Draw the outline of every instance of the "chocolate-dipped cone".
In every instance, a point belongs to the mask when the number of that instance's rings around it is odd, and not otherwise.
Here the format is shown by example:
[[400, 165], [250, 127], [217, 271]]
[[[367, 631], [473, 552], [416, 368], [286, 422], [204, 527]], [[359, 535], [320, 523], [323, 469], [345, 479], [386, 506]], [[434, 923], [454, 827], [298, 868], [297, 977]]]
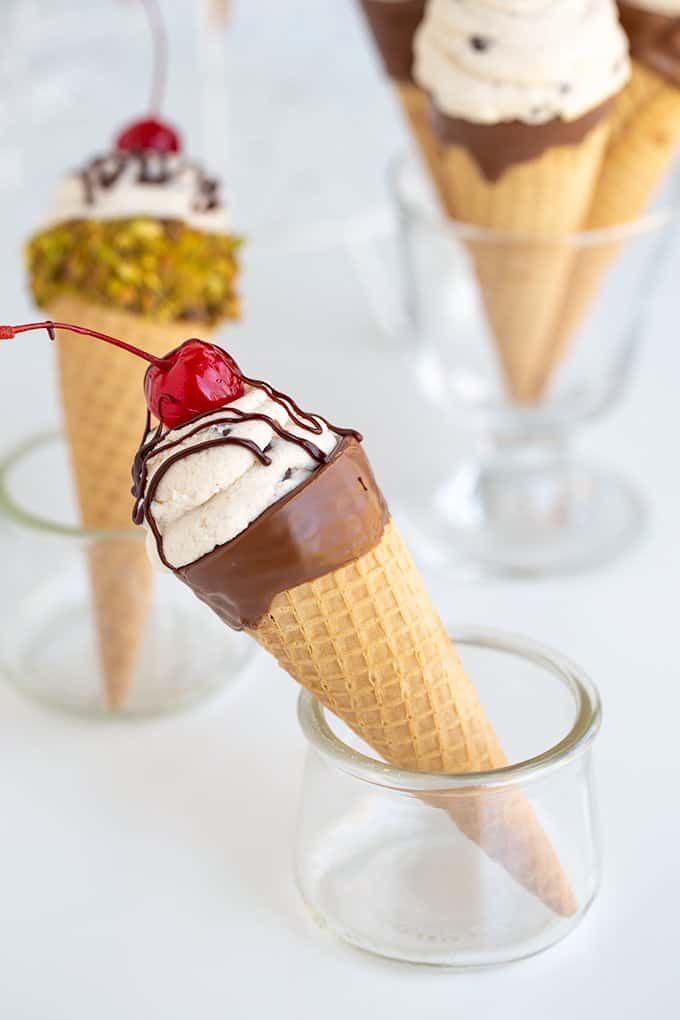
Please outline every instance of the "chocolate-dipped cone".
[[[82, 524], [88, 530], [130, 532], [130, 538], [94, 540], [88, 548], [88, 562], [103, 684], [110, 708], [124, 709], [142, 641], [152, 592], [151, 570], [142, 542], [136, 542], [131, 522], [130, 465], [139, 443], [139, 423], [145, 412], [142, 385], [144, 366], [139, 360], [122, 356], [114, 347], [83, 342], [82, 337], [57, 329], [58, 341], [56, 347], [65, 431], [71, 457]], [[161, 356], [187, 338], [187, 323], [156, 324], [144, 318], [104, 308], [70, 297], [62, 297], [51, 305], [48, 313], [54, 321], [78, 322], [136, 345], [142, 336], [150, 353]]]
[[[123, 127], [109, 150], [90, 159], [60, 182], [49, 220], [26, 244], [27, 269], [35, 303], [55, 319], [75, 321], [133, 344], [144, 335], [151, 354], [163, 354], [186, 338], [192, 327], [210, 335], [223, 320], [239, 316], [235, 287], [239, 240], [231, 235], [221, 200], [219, 181], [183, 153], [181, 135], [159, 117], [165, 90], [168, 48], [163, 15], [155, 1], [141, 4], [147, 19], [152, 41], [152, 70], [148, 114]], [[144, 409], [139, 362], [117, 356], [112, 346], [87, 344], [67, 330], [60, 330], [58, 347], [59, 375], [67, 441], [70, 448], [83, 526], [92, 530], [129, 531], [131, 506], [129, 467], [137, 445], [139, 423]], [[143, 550], [133, 541], [104, 540], [89, 547], [89, 566], [103, 677], [109, 705], [116, 710], [124, 706], [142, 638], [151, 592], [151, 578]]]
[[547, 354], [553, 347], [556, 309], [561, 305], [571, 266], [570, 236], [582, 227], [589, 208], [609, 135], [609, 126], [604, 107], [578, 122], [528, 126], [517, 122], [481, 126], [436, 115], [436, 121], [445, 149], [443, 162], [448, 209], [456, 219], [493, 232], [468, 241], [491, 333], [495, 340], [510, 396], [516, 403], [531, 404], [541, 395], [537, 379], [544, 370]]
[[[36, 303], [54, 320], [81, 322], [103, 333], [112, 333], [133, 343], [145, 337], [152, 353], [161, 354], [197, 330], [209, 337], [221, 320], [239, 314], [235, 289], [237, 239], [152, 215], [97, 219], [97, 198], [106, 200], [124, 172], [134, 171], [136, 181], [149, 179], [149, 186], [161, 187], [174, 178], [165, 157], [158, 157], [157, 177], [149, 177], [150, 153], [113, 153], [107, 159], [91, 161], [81, 175], [92, 201], [92, 217], [59, 222], [36, 234], [26, 246], [31, 289]], [[69, 333], [60, 333], [57, 352], [64, 423], [73, 466], [82, 523], [86, 529], [124, 531], [131, 528], [130, 463], [138, 443], [139, 422], [144, 412], [140, 364], [117, 356], [111, 347], [88, 344]], [[137, 659], [151, 596], [152, 581], [143, 548], [132, 541], [105, 541], [89, 548], [89, 567], [103, 681], [109, 705], [116, 710], [124, 708]], [[206, 177], [199, 168], [190, 168], [195, 190], [186, 200], [195, 204], [205, 199]]]
[[426, 0], [400, 0], [396, 3], [383, 0], [359, 0], [372, 36], [386, 72], [390, 79], [412, 135], [440, 200], [446, 208], [446, 192], [441, 160], [441, 147], [432, 125], [429, 107], [429, 96], [413, 81], [413, 40], [425, 12]]
[[[611, 133], [585, 226], [588, 230], [600, 230], [630, 223], [641, 215], [669, 169], [680, 145], [680, 17], [668, 17], [619, 3], [622, 24], [629, 37], [633, 59], [631, 80], [617, 99], [611, 119]], [[577, 252], [563, 301], [556, 312], [552, 343], [547, 352], [537, 384], [539, 394], [547, 387], [596, 297], [605, 275], [620, 251], [622, 242], [614, 240]]]
[[[331, 456], [302, 486], [272, 506], [235, 539], [176, 572], [230, 627], [244, 627], [282, 666], [386, 760], [396, 766], [421, 771], [463, 773], [495, 769], [507, 763], [500, 744], [436, 612], [388, 510], [361, 447], [353, 437], [345, 437]], [[555, 912], [570, 916], [577, 908], [567, 878], [529, 803], [515, 788], [487, 794], [475, 791], [465, 800], [458, 799], [446, 808], [461, 831]]]

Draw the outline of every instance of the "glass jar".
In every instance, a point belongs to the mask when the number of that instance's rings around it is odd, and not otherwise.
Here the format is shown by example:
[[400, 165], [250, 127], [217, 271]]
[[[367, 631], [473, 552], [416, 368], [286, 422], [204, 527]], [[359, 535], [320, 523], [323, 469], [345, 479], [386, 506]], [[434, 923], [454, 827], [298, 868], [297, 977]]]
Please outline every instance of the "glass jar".
[[[411, 963], [464, 967], [498, 964], [533, 955], [561, 939], [579, 923], [595, 897], [601, 879], [591, 757], [601, 718], [599, 694], [583, 672], [566, 658], [528, 639], [499, 632], [459, 626], [449, 630], [511, 763], [493, 772], [446, 776], [403, 771], [376, 759], [375, 754], [305, 691], [299, 699], [299, 718], [309, 746], [304, 776], [296, 851], [296, 878], [302, 897], [316, 921], [344, 940], [372, 953]], [[573, 898], [570, 908], [558, 912], [512, 877], [498, 848], [497, 825], [511, 799], [523, 798], [551, 843]], [[472, 808], [480, 821], [476, 843], [465, 836], [454, 821]]]
[[26, 441], [0, 463], [0, 542], [3, 570], [0, 588], [0, 674], [20, 692], [50, 706], [79, 714], [124, 717], [149, 716], [182, 709], [222, 690], [236, 679], [250, 659], [253, 644], [245, 637], [229, 630], [168, 572], [152, 571], [146, 557], [143, 528], [117, 532], [87, 531], [70, 522], [77, 520], [73, 496], [65, 488], [69, 476], [65, 446], [59, 435], [51, 434]]

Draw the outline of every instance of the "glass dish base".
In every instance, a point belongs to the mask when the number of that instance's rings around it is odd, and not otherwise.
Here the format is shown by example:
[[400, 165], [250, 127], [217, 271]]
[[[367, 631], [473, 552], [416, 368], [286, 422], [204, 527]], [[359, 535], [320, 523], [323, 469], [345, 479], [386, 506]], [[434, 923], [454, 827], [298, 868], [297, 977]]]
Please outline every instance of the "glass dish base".
[[495, 474], [474, 463], [462, 468], [454, 478], [437, 491], [428, 503], [403, 502], [396, 513], [419, 561], [428, 567], [453, 570], [464, 576], [484, 574], [534, 577], [578, 572], [594, 568], [621, 556], [642, 536], [648, 511], [643, 497], [627, 479], [595, 466], [578, 462], [561, 465], [558, 478], [539, 472], [533, 477], [505, 473]]
[[[461, 836], [453, 842], [448, 818], [441, 817], [442, 832], [439, 840], [429, 835], [426, 842], [418, 831], [410, 839], [400, 836], [398, 810], [390, 803], [382, 811], [358, 812], [350, 828], [344, 819], [341, 831], [326, 835], [298, 888], [314, 921], [338, 938], [374, 955], [416, 965], [463, 969], [496, 966], [535, 955], [562, 940], [579, 924], [591, 903], [584, 904], [579, 913], [565, 922], [509, 878], [491, 860], [485, 860], [472, 843]], [[493, 901], [513, 923], [500, 924], [483, 906]], [[431, 826], [431, 809], [423, 808], [423, 826]]]
[[144, 638], [124, 703], [113, 710], [108, 702], [101, 672], [95, 627], [86, 572], [75, 564], [73, 569], [35, 589], [5, 620], [5, 629], [0, 650], [0, 673], [18, 692], [49, 707], [73, 714], [109, 718], [155, 716], [182, 710], [222, 691], [236, 680], [254, 652], [247, 637], [228, 630], [171, 577], [157, 577], [155, 594], [145, 627]]

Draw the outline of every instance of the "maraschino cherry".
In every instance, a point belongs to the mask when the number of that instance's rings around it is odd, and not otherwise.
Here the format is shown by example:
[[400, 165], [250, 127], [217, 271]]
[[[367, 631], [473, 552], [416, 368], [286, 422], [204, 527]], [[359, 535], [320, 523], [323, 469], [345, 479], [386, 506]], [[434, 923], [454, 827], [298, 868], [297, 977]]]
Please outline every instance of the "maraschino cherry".
[[138, 152], [151, 151], [163, 154], [179, 153], [180, 149], [180, 143], [178, 134], [173, 128], [154, 117], [150, 117], [131, 124], [120, 133], [116, 140], [116, 149], [120, 152]]
[[107, 342], [149, 362], [144, 381], [144, 390], [147, 406], [151, 414], [169, 428], [176, 428], [187, 424], [199, 416], [218, 409], [242, 396], [244, 391], [243, 379], [235, 362], [228, 353], [218, 347], [195, 338], [189, 339], [160, 359], [119, 339], [81, 326], [58, 322], [45, 321], [14, 326], [0, 326], [0, 340], [12, 339], [19, 333], [44, 328], [53, 340], [56, 328], [88, 336]]
[[[162, 121], [152, 112], [149, 116], [133, 123], [123, 129], [116, 139], [116, 149], [120, 152], [154, 152], [162, 154], [178, 153], [181, 147], [178, 133], [171, 127]], [[167, 68], [167, 41], [164, 23], [157, 0], [141, 0], [149, 23], [153, 49], [153, 61], [151, 91], [149, 105], [151, 111], [156, 111], [160, 108], [165, 91]]]
[[205, 413], [217, 409], [241, 397], [244, 391], [243, 380], [234, 359], [219, 347], [197, 339], [189, 339], [161, 359], [150, 365], [145, 375], [144, 389], [147, 405], [152, 414], [165, 425], [172, 428], [180, 426]]

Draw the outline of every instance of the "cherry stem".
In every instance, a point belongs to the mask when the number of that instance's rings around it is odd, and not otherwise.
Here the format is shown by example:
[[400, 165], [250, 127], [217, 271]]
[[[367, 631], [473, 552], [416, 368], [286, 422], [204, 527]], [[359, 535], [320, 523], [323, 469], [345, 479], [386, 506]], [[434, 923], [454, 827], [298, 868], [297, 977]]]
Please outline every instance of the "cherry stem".
[[19, 333], [41, 329], [47, 330], [50, 339], [54, 340], [54, 329], [60, 329], [102, 340], [110, 344], [126, 351], [152, 364], [160, 364], [166, 360], [165, 358], [157, 358], [138, 348], [112, 336], [84, 327], [71, 324], [48, 320], [42, 322], [23, 324], [15, 326], [0, 326], [0, 339], [10, 339]]
[[162, 105], [166, 87], [168, 56], [168, 41], [165, 23], [157, 0], [140, 0], [145, 11], [150, 29], [153, 56], [152, 61], [152, 75], [149, 105], [151, 113], [158, 113]]

